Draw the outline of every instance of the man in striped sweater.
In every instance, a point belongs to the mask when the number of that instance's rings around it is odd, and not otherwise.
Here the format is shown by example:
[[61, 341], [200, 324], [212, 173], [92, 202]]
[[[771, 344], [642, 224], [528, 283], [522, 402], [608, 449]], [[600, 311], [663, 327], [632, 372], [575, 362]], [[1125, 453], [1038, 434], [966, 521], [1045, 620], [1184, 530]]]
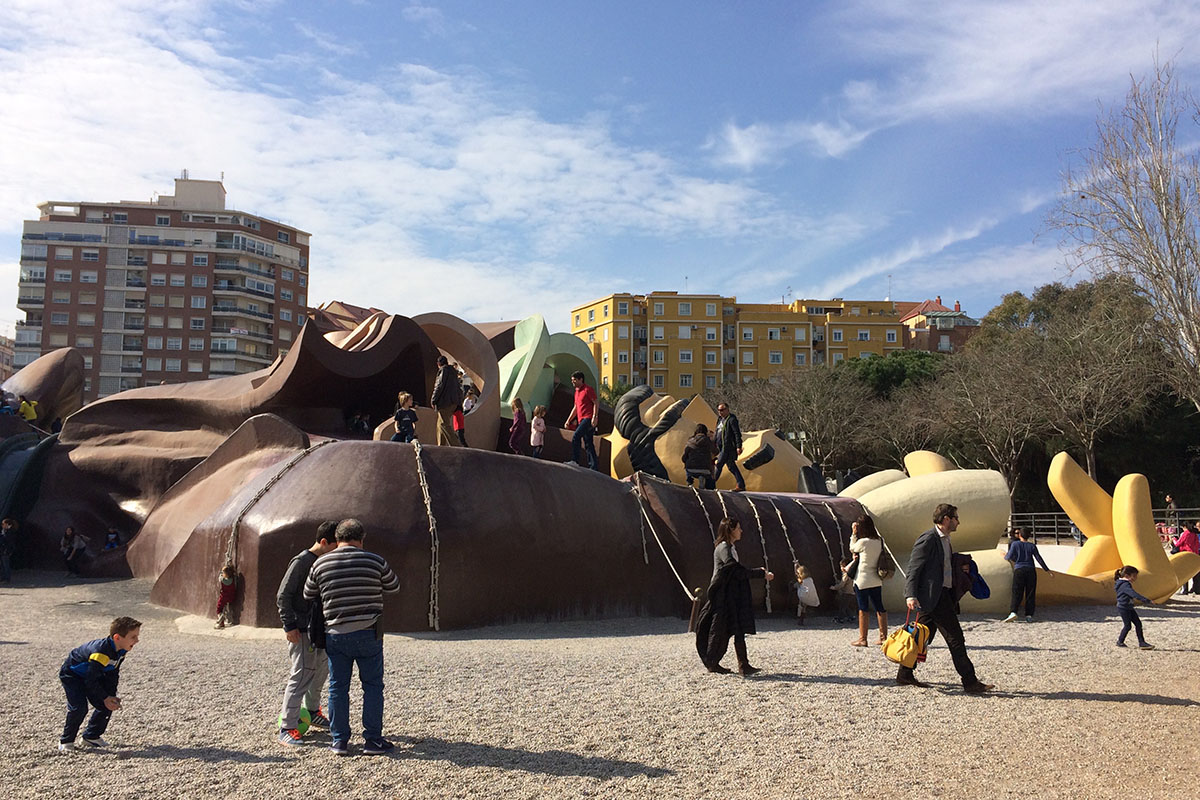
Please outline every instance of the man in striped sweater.
[[329, 665], [329, 711], [333, 753], [348, 756], [350, 731], [349, 708], [349, 687], [353, 666], [357, 662], [363, 692], [362, 724], [365, 742], [363, 752], [367, 755], [385, 754], [395, 746], [382, 736], [384, 699], [382, 630], [380, 626], [384, 594], [399, 591], [399, 579], [382, 557], [364, 550], [364, 528], [357, 519], [346, 519], [339, 523], [335, 531], [336, 549], [316, 560], [305, 583], [304, 596], [310, 600], [321, 599], [326, 623], [326, 649]]

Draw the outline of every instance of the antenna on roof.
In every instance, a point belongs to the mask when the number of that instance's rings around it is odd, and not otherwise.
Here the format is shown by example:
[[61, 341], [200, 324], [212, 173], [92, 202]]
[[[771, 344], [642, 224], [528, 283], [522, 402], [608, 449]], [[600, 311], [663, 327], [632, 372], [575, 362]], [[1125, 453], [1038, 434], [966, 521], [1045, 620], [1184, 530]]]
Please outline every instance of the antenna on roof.
[[189, 170], [185, 168], [181, 170], [181, 176], [180, 176], [182, 180], [189, 180]]
[[687, 294], [688, 292], [688, 276], [686, 275], [684, 276], [685, 280], [685, 289], [684, 293]]
[[892, 298], [892, 275], [889, 273], [887, 277], [888, 279], [888, 291], [887, 295], [886, 300], [890, 302]]

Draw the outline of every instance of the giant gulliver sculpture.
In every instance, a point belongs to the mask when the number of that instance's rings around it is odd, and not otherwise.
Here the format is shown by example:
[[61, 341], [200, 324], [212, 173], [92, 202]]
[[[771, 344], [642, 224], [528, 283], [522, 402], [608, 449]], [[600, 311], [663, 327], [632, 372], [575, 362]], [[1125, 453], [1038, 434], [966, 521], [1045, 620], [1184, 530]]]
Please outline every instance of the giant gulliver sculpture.
[[[388, 630], [463, 627], [519, 620], [687, 613], [695, 590], [708, 584], [715, 526], [722, 515], [738, 516], [746, 532], [740, 555], [749, 566], [767, 566], [781, 578], [755, 591], [769, 610], [795, 606], [785, 578], [794, 562], [806, 563], [824, 597], [847, 550], [850, 523], [865, 507], [875, 515], [886, 542], [901, 564], [936, 502], [953, 502], [965, 508], [962, 549], [974, 550], [993, 586], [993, 597], [1004, 596], [1004, 568], [994, 549], [1008, 515], [1008, 491], [995, 472], [952, 471], [932, 453], [911, 455], [908, 474], [896, 471], [871, 476], [839, 497], [795, 493], [804, 459], [770, 430], [747, 437], [747, 494], [684, 488], [677, 452], [696, 421], [714, 421], [704, 401], [656, 397], [643, 388], [625, 398], [602, 451], [613, 477], [557, 462], [569, 452], [569, 431], [548, 430], [545, 461], [498, 453], [503, 408], [514, 395], [551, 405], [551, 425], [566, 417], [570, 394], [558, 388], [589, 354], [546, 333], [541, 318], [477, 328], [447, 314], [429, 314], [411, 319], [374, 313], [350, 329], [326, 331], [307, 324], [291, 350], [267, 370], [222, 379], [130, 390], [71, 413], [59, 439], [46, 439], [19, 467], [4, 513], [22, 517], [34, 563], [57, 564], [57, 536], [68, 523], [87, 533], [117, 525], [130, 545], [93, 555], [91, 573], [151, 578], [155, 602], [201, 614], [212, 614], [214, 577], [222, 564], [233, 563], [242, 582], [241, 623], [277, 625], [274, 591], [291, 555], [309, 543], [319, 521], [355, 516], [367, 526], [369, 547], [383, 553], [399, 574], [405, 589], [384, 616]], [[390, 443], [390, 419], [397, 391], [412, 391], [422, 418], [418, 431], [432, 419], [428, 398], [439, 351], [459, 364], [484, 398], [467, 418], [471, 449]], [[47, 355], [20, 374], [22, 390], [70, 413], [78, 405], [81, 359], [70, 350]], [[1079, 573], [1039, 582], [1039, 600], [1108, 602], [1100, 580]], [[351, 437], [344, 422], [351, 411], [382, 421], [371, 440]], [[1099, 542], [1082, 560], [1107, 565], [1106, 544]], [[1169, 570], [1152, 559], [1144, 562], [1156, 581]], [[636, 470], [639, 461], [653, 465], [663, 480]], [[1140, 541], [1137, 530], [1116, 541]], [[1170, 561], [1170, 575], [1188, 566]]]

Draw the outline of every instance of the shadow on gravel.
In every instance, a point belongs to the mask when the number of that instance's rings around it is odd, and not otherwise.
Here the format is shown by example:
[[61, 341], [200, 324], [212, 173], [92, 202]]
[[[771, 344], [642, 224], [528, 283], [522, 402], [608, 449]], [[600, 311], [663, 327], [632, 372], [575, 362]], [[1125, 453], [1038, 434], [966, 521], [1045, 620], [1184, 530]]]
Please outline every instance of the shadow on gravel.
[[894, 685], [894, 679], [890, 678], [884, 679], [848, 676], [842, 675], [803, 675], [791, 673], [761, 673], [745, 680], [762, 682], [769, 681], [792, 683], [817, 683], [841, 685], [876, 686]]
[[138, 758], [210, 762], [267, 763], [290, 763], [291, 759], [281, 756], [260, 756], [245, 751], [211, 747], [180, 747], [169, 745], [162, 745], [147, 748], [126, 750], [122, 749], [114, 750], [113, 755], [119, 760]]
[[0, 645], [26, 645], [30, 643], [23, 641], [0, 641]]
[[987, 645], [969, 644], [969, 650], [988, 650], [1018, 652], [1066, 652], [1068, 648], [1037, 647], [1022, 645]]
[[1033, 698], [1052, 700], [1116, 702], [1121, 703], [1127, 702], [1142, 704], [1170, 706], [1200, 706], [1200, 702], [1191, 699], [1147, 694], [1111, 694], [1091, 692], [1076, 692], [1072, 691], [1054, 692], [1031, 692], [1016, 690], [996, 692], [997, 696]]
[[462, 767], [491, 767], [553, 776], [610, 777], [632, 777], [636, 776], [661, 777], [674, 774], [673, 770], [651, 766], [635, 762], [581, 755], [564, 751], [552, 750], [539, 752], [465, 742], [448, 741], [435, 738], [424, 738], [401, 736], [396, 739], [409, 745], [411, 749], [394, 751], [394, 757], [418, 760], [447, 761]]

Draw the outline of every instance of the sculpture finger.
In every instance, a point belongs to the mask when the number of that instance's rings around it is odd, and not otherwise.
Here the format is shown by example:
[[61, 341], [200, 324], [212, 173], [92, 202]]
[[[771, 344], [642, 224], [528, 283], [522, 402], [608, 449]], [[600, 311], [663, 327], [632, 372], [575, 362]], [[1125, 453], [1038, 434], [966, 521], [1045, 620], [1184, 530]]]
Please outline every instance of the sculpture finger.
[[1119, 481], [1113, 493], [1113, 526], [1116, 545], [1124, 564], [1136, 567], [1139, 571], [1137, 590], [1148, 597], [1156, 598], [1171, 594], [1180, 587], [1173, 567], [1161, 545], [1155, 529], [1148, 480], [1142, 474], [1129, 474]]
[[873, 473], [859, 480], [842, 490], [838, 496], [859, 499], [869, 492], [900, 480], [908, 478], [905, 473], [896, 469], [889, 469]]
[[[1047, 478], [1049, 488], [1057, 501], [1089, 540], [1096, 536], [1113, 536], [1113, 500], [1066, 452], [1060, 452], [1052, 459]], [[1090, 574], [1072, 570], [1072, 574]]]
[[1074, 576], [1087, 577], [1109, 575], [1110, 581], [1112, 572], [1122, 565], [1121, 557], [1114, 537], [1106, 535], [1096, 535], [1088, 538], [1067, 569], [1067, 574]]
[[932, 451], [921, 450], [908, 453], [904, 459], [904, 465], [908, 475], [912, 477], [956, 470], [956, 466], [946, 458]]

